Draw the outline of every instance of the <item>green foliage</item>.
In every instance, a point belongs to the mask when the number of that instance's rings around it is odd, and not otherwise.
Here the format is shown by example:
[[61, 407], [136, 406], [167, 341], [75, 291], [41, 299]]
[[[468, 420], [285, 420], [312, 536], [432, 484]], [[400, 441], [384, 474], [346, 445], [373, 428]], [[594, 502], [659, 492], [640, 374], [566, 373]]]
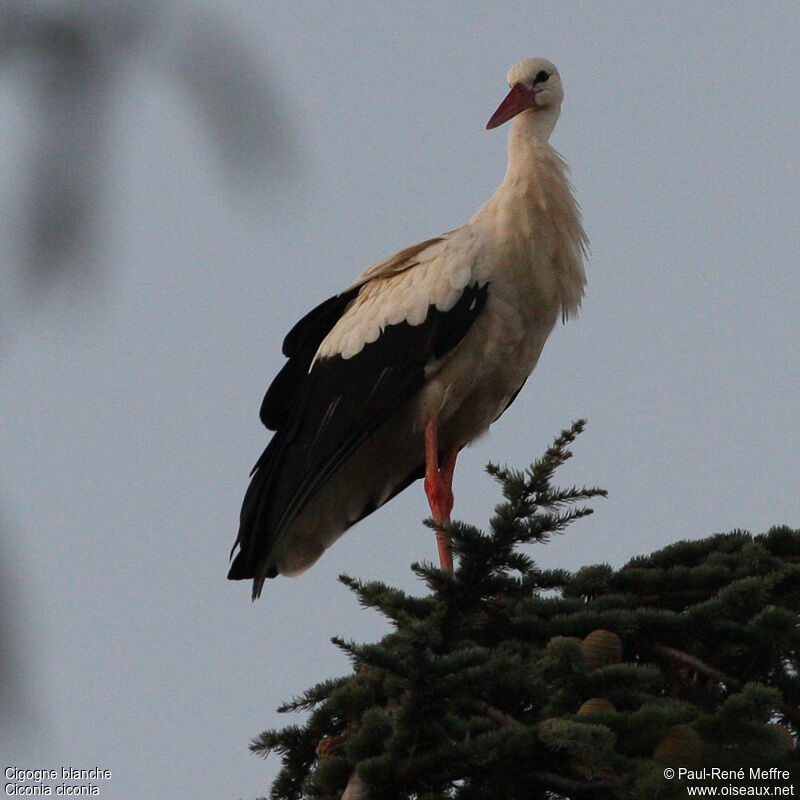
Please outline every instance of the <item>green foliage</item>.
[[417, 598], [383, 584], [342, 577], [364, 606], [377, 609], [391, 621], [393, 630], [378, 643], [362, 644], [333, 639], [354, 664], [352, 674], [317, 685], [281, 709], [309, 711], [304, 725], [263, 732], [250, 746], [258, 754], [279, 753], [284, 765], [269, 795], [274, 800], [335, 800], [356, 776], [367, 796], [384, 800], [514, 800], [542, 798], [618, 798], [685, 797], [685, 783], [664, 780], [665, 765], [798, 769], [798, 755], [792, 744], [800, 730], [800, 532], [778, 527], [759, 537], [740, 531], [672, 545], [616, 570], [607, 565], [587, 566], [573, 574], [562, 570], [539, 570], [521, 546], [545, 542], [591, 510], [578, 504], [605, 493], [598, 489], [552, 488], [553, 472], [570, 457], [568, 448], [584, 425], [580, 421], [561, 434], [543, 457], [524, 472], [492, 466], [488, 470], [502, 486], [504, 501], [496, 508], [489, 533], [457, 522], [448, 526], [458, 564], [452, 575], [430, 565], [412, 565], [430, 593]]

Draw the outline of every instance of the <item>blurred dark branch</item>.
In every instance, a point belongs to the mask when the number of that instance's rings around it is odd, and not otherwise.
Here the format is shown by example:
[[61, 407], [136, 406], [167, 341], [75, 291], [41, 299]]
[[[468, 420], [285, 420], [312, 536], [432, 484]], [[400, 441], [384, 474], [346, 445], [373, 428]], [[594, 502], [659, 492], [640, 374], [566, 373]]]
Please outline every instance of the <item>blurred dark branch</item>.
[[244, 50], [231, 32], [212, 19], [197, 19], [177, 60], [176, 71], [189, 93], [197, 103], [205, 119], [205, 123], [232, 178], [251, 177], [253, 167], [262, 172], [279, 173], [292, 158], [288, 132], [284, 121], [274, 108], [262, 68], [248, 52]]
[[[292, 156], [289, 138], [273, 102], [264, 67], [219, 17], [203, 16], [185, 3], [150, 0], [76, 0], [54, 3], [19, 0], [0, 0], [0, 81], [11, 72], [25, 79], [34, 114], [32, 142], [27, 143], [25, 178], [13, 207], [20, 208], [19, 233], [4, 219], [3, 226], [32, 288], [50, 287], [69, 272], [83, 277], [94, 260], [89, 255], [98, 233], [97, 214], [106, 182], [105, 165], [109, 112], [127, 69], [139, 62], [162, 69], [166, 79], [182, 87], [195, 102], [230, 182], [264, 185], [264, 177], [279, 175]], [[0, 728], [29, 718], [31, 711], [25, 679], [29, 671], [19, 655], [24, 626], [20, 625], [12, 564], [5, 557], [6, 530], [0, 530]]]
[[84, 271], [92, 259], [84, 257], [97, 232], [93, 227], [106, 178], [103, 157], [107, 149], [107, 117], [125, 70], [138, 60], [161, 67], [167, 78], [181, 86], [197, 104], [208, 133], [220, 157], [229, 183], [263, 183], [266, 177], [280, 175], [292, 155], [288, 134], [275, 110], [264, 67], [220, 17], [204, 15], [182, 3], [156, 3], [151, 0], [81, 0], [53, 5], [5, 0], [0, 31], [0, 64], [21, 63], [35, 99], [36, 131], [20, 205], [24, 209], [17, 250], [31, 278], [49, 283], [72, 265]]

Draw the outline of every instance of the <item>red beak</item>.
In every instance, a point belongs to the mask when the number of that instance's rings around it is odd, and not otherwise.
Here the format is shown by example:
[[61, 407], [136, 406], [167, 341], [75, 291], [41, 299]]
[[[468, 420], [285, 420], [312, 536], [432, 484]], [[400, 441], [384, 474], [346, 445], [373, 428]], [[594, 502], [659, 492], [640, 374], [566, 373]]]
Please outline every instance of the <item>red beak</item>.
[[487, 124], [485, 129], [491, 129], [501, 125], [527, 109], [535, 107], [534, 95], [531, 91], [524, 88], [521, 84], [517, 83], [511, 89], [508, 94], [494, 113]]

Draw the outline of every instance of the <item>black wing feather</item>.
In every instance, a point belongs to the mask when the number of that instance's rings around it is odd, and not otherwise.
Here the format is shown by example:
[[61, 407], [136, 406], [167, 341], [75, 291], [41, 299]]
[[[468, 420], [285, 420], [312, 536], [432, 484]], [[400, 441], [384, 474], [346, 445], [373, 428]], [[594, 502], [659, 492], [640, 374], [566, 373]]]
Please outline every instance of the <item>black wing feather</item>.
[[319, 345], [345, 311], [352, 300], [358, 295], [358, 287], [328, 299], [304, 316], [290, 331], [284, 339], [282, 351], [289, 359], [268, 388], [260, 408], [260, 419], [269, 430], [277, 430], [291, 410], [295, 392], [309, 368]]
[[[277, 431], [254, 468], [251, 482], [243, 503], [237, 542], [239, 549], [228, 576], [233, 579], [253, 578], [266, 563], [268, 578], [276, 574], [275, 565], [269, 563], [277, 543], [311, 497], [389, 415], [410, 398], [425, 382], [425, 366], [458, 345], [482, 310], [488, 294], [488, 284], [467, 286], [455, 306], [445, 313], [430, 305], [426, 319], [418, 326], [404, 322], [386, 327], [376, 341], [366, 345], [357, 355], [344, 360], [340, 355], [318, 360], [309, 373], [309, 367], [322, 340], [358, 293], [357, 289], [326, 301], [294, 327], [283, 344], [289, 359], [266, 393], [261, 411], [262, 422]], [[409, 476], [397, 492], [413, 481], [415, 476]]]

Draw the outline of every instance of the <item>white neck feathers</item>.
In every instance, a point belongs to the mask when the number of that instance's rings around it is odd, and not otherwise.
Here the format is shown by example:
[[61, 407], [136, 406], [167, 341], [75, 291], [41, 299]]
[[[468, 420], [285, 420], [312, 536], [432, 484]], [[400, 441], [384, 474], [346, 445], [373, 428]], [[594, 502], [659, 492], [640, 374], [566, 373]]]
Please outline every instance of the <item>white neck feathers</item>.
[[545, 272], [554, 281], [555, 301], [559, 303], [563, 321], [579, 310], [586, 280], [583, 264], [589, 241], [582, 227], [581, 216], [567, 176], [568, 168], [561, 156], [549, 145], [548, 139], [558, 117], [558, 108], [522, 113], [514, 120], [509, 137], [508, 167], [503, 181], [491, 199], [472, 219], [479, 224], [490, 222], [507, 232], [500, 237], [507, 241], [514, 240], [519, 247], [519, 257], [529, 261], [529, 269], [547, 282]]

